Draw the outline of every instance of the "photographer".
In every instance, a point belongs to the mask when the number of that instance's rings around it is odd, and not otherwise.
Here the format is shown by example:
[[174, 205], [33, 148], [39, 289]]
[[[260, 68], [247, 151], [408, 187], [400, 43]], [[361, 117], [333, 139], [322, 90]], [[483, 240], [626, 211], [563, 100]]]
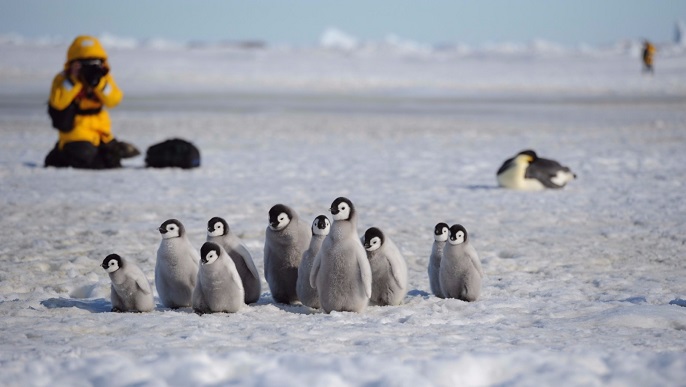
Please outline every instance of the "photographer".
[[119, 104], [123, 96], [110, 73], [106, 52], [96, 38], [88, 36], [79, 36], [73, 42], [67, 51], [67, 61], [62, 72], [56, 75], [53, 81], [48, 104], [48, 111], [54, 127], [59, 130], [59, 138], [53, 150], [46, 156], [45, 166], [100, 169], [121, 167], [120, 159], [139, 155], [139, 151], [130, 144], [117, 141], [112, 134], [109, 114], [104, 107], [111, 108]]

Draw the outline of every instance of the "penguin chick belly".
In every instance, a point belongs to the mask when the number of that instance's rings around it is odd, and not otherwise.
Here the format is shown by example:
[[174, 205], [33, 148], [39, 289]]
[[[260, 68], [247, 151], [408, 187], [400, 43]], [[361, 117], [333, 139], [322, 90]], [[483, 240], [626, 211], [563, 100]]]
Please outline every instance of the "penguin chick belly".
[[332, 258], [322, 262], [322, 266], [319, 272], [320, 279], [317, 284], [320, 297], [320, 303], [325, 309], [332, 310], [347, 310], [351, 309], [356, 299], [361, 297], [366, 299], [364, 287], [361, 283], [361, 274], [355, 257], [343, 255], [343, 251], [350, 250], [345, 248], [339, 248], [332, 251], [328, 257]]

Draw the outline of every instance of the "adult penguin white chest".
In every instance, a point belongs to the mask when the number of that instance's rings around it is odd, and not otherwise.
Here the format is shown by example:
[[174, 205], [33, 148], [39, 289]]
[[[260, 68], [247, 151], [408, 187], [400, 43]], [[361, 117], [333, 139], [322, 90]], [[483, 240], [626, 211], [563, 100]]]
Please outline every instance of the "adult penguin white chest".
[[483, 273], [480, 261], [476, 251], [469, 243], [468, 235], [466, 229], [461, 225], [457, 224], [450, 227], [449, 232], [449, 238], [444, 248], [444, 252], [440, 267], [440, 272], [439, 276], [441, 291], [445, 298], [456, 298], [465, 301], [474, 301], [478, 299], [481, 291]]
[[219, 245], [226, 251], [233, 262], [240, 277], [244, 288], [245, 303], [250, 304], [258, 301], [261, 293], [261, 279], [252, 257], [249, 251], [237, 235], [232, 232], [227, 222], [222, 217], [214, 217], [208, 221], [208, 228], [207, 241], [215, 243]]
[[242, 281], [233, 261], [221, 246], [212, 242], [205, 242], [201, 248], [201, 264], [199, 269], [197, 282], [193, 294], [192, 306], [195, 312], [200, 314], [207, 313], [236, 313], [244, 303], [244, 291]]
[[441, 222], [436, 225], [433, 232], [434, 238], [428, 266], [428, 273], [431, 292], [438, 297], [444, 298], [440, 286], [439, 278], [440, 266], [443, 255], [443, 250], [449, 235], [449, 226], [445, 223]]
[[319, 215], [314, 220], [311, 227], [312, 231], [311, 241], [309, 247], [304, 253], [298, 271], [297, 287], [296, 289], [298, 297], [302, 304], [314, 308], [320, 308], [319, 298], [316, 289], [310, 283], [310, 275], [315, 257], [319, 251], [324, 240], [329, 233], [330, 229], [330, 220], [324, 215]]
[[198, 252], [194, 249], [186, 235], [185, 229], [181, 222], [175, 219], [171, 219], [164, 222], [159, 228], [162, 239], [157, 252], [157, 258], [155, 268], [155, 284], [160, 300], [164, 306], [174, 309], [191, 306], [193, 292], [197, 279], [199, 256]]
[[147, 312], [154, 310], [154, 303], [153, 294], [149, 282], [140, 268], [134, 263], [123, 258], [116, 254], [109, 254], [103, 261], [102, 266], [107, 272], [111, 280], [111, 299], [113, 312]]
[[372, 227], [366, 231], [363, 238], [363, 242], [370, 265], [372, 276], [372, 292], [370, 300], [373, 304], [381, 306], [392, 305], [400, 305], [407, 293], [408, 281], [408, 277], [407, 266], [404, 258], [397, 247], [389, 237], [376, 227]]
[[556, 161], [538, 157], [536, 153], [532, 150], [526, 150], [519, 153], [514, 157], [506, 160], [497, 172], [497, 181], [500, 186], [511, 189], [532, 191], [539, 190], [543, 190], [547, 188], [556, 189], [562, 188], [570, 181], [575, 179], [576, 175], [567, 167], [562, 165]]
[[298, 270], [303, 254], [310, 244], [311, 232], [308, 223], [301, 220], [293, 209], [283, 204], [278, 204], [269, 209], [269, 225], [266, 230], [264, 250], [264, 273], [274, 301], [278, 303], [290, 304], [298, 301], [296, 288], [297, 284]]
[[361, 312], [366, 308], [372, 293], [372, 280], [371, 269], [357, 231], [357, 216], [355, 208], [350, 200], [340, 196], [333, 202], [330, 210], [334, 220], [329, 234], [323, 242], [321, 248], [316, 256], [310, 276], [310, 284], [317, 289], [322, 309], [327, 313], [334, 311], [344, 311]]

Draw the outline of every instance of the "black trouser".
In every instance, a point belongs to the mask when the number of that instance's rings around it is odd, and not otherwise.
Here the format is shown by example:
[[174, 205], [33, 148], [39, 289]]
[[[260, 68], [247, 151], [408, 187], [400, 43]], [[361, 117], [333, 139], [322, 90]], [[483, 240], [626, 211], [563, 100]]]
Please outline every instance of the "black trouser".
[[45, 166], [82, 168], [87, 169], [100, 169], [117, 168], [121, 167], [119, 150], [115, 140], [106, 144], [102, 143], [97, 147], [86, 141], [81, 141], [66, 143], [61, 151], [56, 143], [55, 146], [45, 158]]

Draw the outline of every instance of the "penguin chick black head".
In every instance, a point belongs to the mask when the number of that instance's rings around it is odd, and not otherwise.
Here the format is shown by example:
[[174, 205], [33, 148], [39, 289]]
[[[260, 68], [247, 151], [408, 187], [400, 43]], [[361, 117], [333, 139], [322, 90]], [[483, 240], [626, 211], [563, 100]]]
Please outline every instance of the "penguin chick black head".
[[122, 260], [120, 256], [116, 254], [109, 254], [103, 261], [102, 265], [101, 265], [108, 273], [112, 273], [116, 271], [123, 266]]
[[434, 237], [435, 241], [442, 242], [443, 242], [447, 241], [449, 234], [449, 226], [445, 223], [441, 222], [437, 224], [436, 225], [434, 229]]
[[229, 230], [228, 224], [223, 218], [219, 217], [214, 217], [209, 220], [207, 228], [209, 236], [222, 236], [228, 234]]
[[339, 197], [334, 200], [331, 206], [330, 210], [333, 216], [333, 220], [349, 220], [354, 213], [355, 209], [351, 201], [344, 197]]
[[168, 239], [182, 236], [184, 232], [184, 228], [180, 221], [176, 219], [169, 219], [162, 224], [158, 229], [164, 239]]
[[365, 250], [370, 251], [374, 251], [380, 248], [383, 244], [385, 240], [385, 236], [381, 230], [375, 227], [371, 227], [365, 232], [364, 237], [364, 246]]
[[220, 254], [220, 247], [216, 244], [212, 242], [205, 242], [201, 248], [201, 261], [203, 265], [207, 264], [208, 265], [213, 263], [219, 258]]
[[450, 245], [456, 245], [464, 243], [468, 240], [468, 235], [466, 230], [463, 226], [459, 224], [454, 224], [456, 225], [451, 226], [449, 232], [450, 233], [449, 240]]
[[328, 218], [324, 215], [318, 215], [314, 220], [312, 226], [312, 231], [313, 235], [328, 235], [330, 228], [330, 222]]
[[290, 222], [293, 218], [292, 210], [288, 207], [282, 204], [277, 204], [272, 207], [269, 211], [269, 226], [272, 230], [277, 231], [284, 229]]

